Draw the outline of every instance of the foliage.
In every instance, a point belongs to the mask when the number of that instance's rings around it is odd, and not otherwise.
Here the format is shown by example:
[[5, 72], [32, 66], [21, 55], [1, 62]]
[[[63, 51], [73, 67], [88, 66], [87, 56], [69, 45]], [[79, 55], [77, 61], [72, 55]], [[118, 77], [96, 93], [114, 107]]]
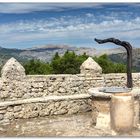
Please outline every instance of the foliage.
[[35, 60], [33, 59], [27, 62], [23, 65], [25, 69], [26, 74], [32, 74], [30, 75], [39, 74], [51, 74], [51, 68], [49, 64], [47, 63], [42, 62], [39, 60]]
[[53, 73], [56, 74], [75, 74], [80, 73], [80, 65], [89, 57], [85, 54], [84, 54], [80, 56], [77, 55], [73, 52], [66, 51], [64, 55], [61, 58], [57, 53], [52, 60], [51, 64], [50, 64], [52, 68]]
[[[85, 52], [83, 55], [76, 55], [74, 52], [66, 51], [64, 55], [63, 56], [59, 56], [59, 55], [57, 52], [50, 63], [40, 62], [42, 61], [36, 60], [31, 60], [25, 63], [24, 62], [24, 66], [26, 73], [27, 74], [76, 74], [80, 73], [80, 68], [81, 64], [89, 57]], [[106, 54], [103, 55], [99, 57], [93, 57], [94, 60], [102, 67], [103, 71], [103, 73], [121, 73], [126, 72], [126, 68], [124, 64], [118, 63], [114, 63], [110, 60]]]
[[103, 73], [122, 73], [126, 72], [126, 66], [124, 64], [118, 63], [114, 63], [110, 60], [106, 54], [105, 54], [101, 56], [97, 58], [97, 57], [92, 58], [102, 67]]

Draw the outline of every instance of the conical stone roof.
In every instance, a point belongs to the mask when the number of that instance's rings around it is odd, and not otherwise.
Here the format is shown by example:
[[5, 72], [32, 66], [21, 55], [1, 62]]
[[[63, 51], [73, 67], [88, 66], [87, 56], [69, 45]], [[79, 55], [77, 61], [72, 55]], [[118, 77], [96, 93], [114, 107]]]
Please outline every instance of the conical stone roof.
[[3, 67], [1, 71], [1, 74], [3, 79], [18, 80], [22, 80], [25, 76], [25, 70], [23, 66], [14, 58], [13, 57], [9, 59]]
[[86, 61], [84, 61], [80, 67], [81, 71], [81, 73], [84, 73], [90, 71], [88, 72], [97, 73], [102, 73], [102, 69], [99, 64], [94, 61], [90, 56]]

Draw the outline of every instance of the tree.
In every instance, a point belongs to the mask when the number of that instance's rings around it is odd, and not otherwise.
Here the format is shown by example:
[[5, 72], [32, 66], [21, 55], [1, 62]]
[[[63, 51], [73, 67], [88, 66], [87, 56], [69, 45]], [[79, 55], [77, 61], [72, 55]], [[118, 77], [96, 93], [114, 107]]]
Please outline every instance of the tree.
[[60, 58], [59, 54], [57, 53], [59, 52], [56, 52], [53, 58], [53, 60], [56, 60]]
[[101, 56], [97, 58], [98, 57], [93, 57], [94, 60], [102, 67], [103, 73], [122, 73], [126, 72], [126, 66], [124, 64], [118, 63], [114, 63], [110, 60], [106, 54], [105, 54]]
[[[25, 63], [24, 66], [26, 74], [76, 74], [80, 73], [80, 67], [81, 65], [89, 56], [85, 53], [81, 55], [76, 55], [75, 52], [66, 51], [64, 55], [63, 56], [59, 56], [59, 55], [57, 52], [54, 56], [51, 62], [49, 63], [42, 62], [39, 60], [35, 60], [33, 59]], [[94, 60], [102, 67], [103, 71], [103, 73], [119, 73], [126, 72], [126, 68], [124, 64], [118, 63], [114, 63], [110, 60], [106, 54], [103, 55], [99, 57], [93, 57]]]
[[52, 70], [49, 64], [47, 63], [42, 62], [39, 60], [35, 60], [33, 59], [29, 61], [24, 64], [24, 66], [26, 74], [32, 74], [30, 75], [37, 74], [51, 74], [52, 72], [51, 73]]
[[56, 53], [53, 59], [52, 58], [51, 66], [53, 70], [53, 73], [56, 74], [75, 74], [80, 73], [80, 65], [89, 57], [85, 54], [84, 54], [80, 56], [76, 55], [74, 51], [72, 52], [71, 52], [67, 50], [63, 56], [61, 57], [57, 57], [57, 60], [56, 58], [57, 54]]

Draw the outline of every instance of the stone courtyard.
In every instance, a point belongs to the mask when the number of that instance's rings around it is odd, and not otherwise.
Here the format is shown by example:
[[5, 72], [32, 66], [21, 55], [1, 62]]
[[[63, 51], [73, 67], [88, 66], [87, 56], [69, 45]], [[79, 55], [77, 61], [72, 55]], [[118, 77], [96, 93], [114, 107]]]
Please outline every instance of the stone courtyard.
[[131, 137], [132, 136], [136, 136], [134, 137], [140, 136], [140, 129], [136, 129], [130, 134], [126, 134], [120, 135], [122, 134], [115, 135], [109, 130], [105, 129], [105, 130], [98, 129], [93, 127], [91, 119], [91, 112], [86, 112], [88, 113], [73, 115], [68, 115], [64, 116], [60, 115], [61, 116], [46, 117], [34, 118], [28, 119], [16, 120], [11, 123], [7, 122], [6, 121], [1, 124], [0, 129], [0, 137], [31, 137], [29, 136], [36, 137], [44, 137], [42, 136], [49, 137], [83, 137], [91, 137], [102, 136], [106, 137], [115, 136], [127, 136]]

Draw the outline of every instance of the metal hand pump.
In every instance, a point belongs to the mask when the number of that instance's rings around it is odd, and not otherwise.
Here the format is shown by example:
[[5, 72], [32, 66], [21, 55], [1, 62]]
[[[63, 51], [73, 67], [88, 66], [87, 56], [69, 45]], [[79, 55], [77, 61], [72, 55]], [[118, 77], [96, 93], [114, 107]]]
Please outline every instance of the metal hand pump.
[[95, 41], [100, 44], [106, 43], [110, 42], [123, 47], [126, 49], [127, 53], [127, 86], [128, 88], [132, 88], [133, 87], [132, 78], [132, 48], [131, 44], [125, 41], [121, 41], [117, 39], [113, 38], [103, 39], [104, 40], [98, 39], [95, 38]]

